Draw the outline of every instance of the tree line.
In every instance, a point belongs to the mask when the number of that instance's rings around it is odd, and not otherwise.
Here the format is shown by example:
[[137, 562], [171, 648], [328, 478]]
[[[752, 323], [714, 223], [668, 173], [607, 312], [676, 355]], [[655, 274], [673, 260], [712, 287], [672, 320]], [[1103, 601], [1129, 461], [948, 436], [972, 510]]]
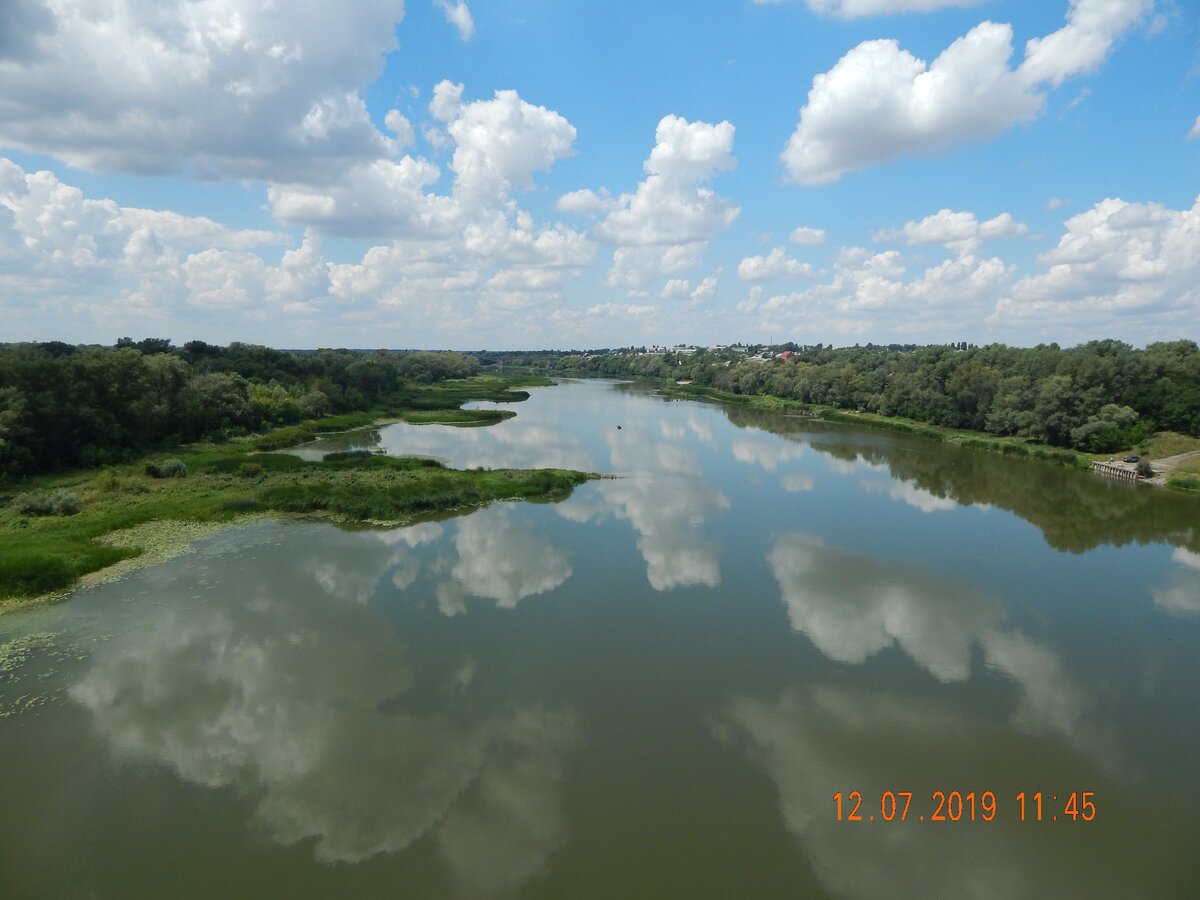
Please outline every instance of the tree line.
[[176, 348], [169, 340], [153, 338], [136, 342], [124, 337], [113, 347], [77, 346], [59, 342], [0, 344], [0, 481], [74, 467], [89, 467], [127, 460], [149, 450], [204, 439], [221, 439], [342, 412], [365, 410], [388, 404], [402, 395], [406, 384], [425, 384], [477, 374], [481, 366], [475, 358], [455, 353], [326, 350], [293, 353], [239, 342], [221, 347], [194, 340]]
[[[537, 363], [560, 371], [586, 375], [641, 376], [688, 381], [738, 395], [768, 395], [804, 403], [906, 418], [930, 424], [1025, 438], [1099, 454], [1133, 446], [1149, 434], [1162, 429], [1200, 436], [1200, 349], [1190, 340], [1153, 343], [1141, 350], [1116, 340], [1098, 340], [1067, 349], [1051, 343], [1025, 349], [997, 344], [980, 347], [964, 345], [909, 347], [867, 345], [844, 348], [788, 344], [770, 348], [700, 350], [651, 354], [632, 349], [533, 357]], [[509, 353], [500, 362], [517, 363], [522, 355]]]

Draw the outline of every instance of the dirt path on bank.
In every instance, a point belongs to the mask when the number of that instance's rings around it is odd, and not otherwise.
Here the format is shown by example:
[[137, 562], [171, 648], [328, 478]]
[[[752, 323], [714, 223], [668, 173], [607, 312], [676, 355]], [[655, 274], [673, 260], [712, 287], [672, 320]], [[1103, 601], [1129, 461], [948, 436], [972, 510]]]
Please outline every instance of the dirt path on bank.
[[1156, 471], [1167, 473], [1173, 472], [1179, 465], [1185, 461], [1196, 457], [1200, 457], [1200, 450], [1158, 459], [1151, 460], [1152, 465]]

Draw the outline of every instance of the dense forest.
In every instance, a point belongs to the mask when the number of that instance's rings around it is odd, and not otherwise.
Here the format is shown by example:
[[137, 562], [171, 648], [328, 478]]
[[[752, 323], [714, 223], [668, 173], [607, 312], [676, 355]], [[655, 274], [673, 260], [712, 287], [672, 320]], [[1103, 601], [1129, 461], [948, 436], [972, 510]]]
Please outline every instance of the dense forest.
[[535, 365], [556, 371], [584, 375], [641, 376], [686, 381], [738, 395], [764, 394], [810, 404], [902, 417], [936, 425], [1024, 438], [1099, 454], [1132, 446], [1159, 429], [1200, 436], [1200, 350], [1192, 340], [1156, 343], [1139, 350], [1116, 340], [1103, 340], [1065, 349], [1052, 344], [1023, 349], [996, 344], [977, 348], [962, 344], [923, 347], [871, 345], [837, 349], [822, 345], [704, 349], [682, 348], [658, 353], [639, 348], [558, 354], [505, 354], [495, 358], [496, 363]]
[[289, 352], [236, 342], [224, 348], [195, 340], [175, 348], [168, 340], [151, 338], [136, 342], [123, 337], [114, 347], [74, 346], [59, 342], [0, 345], [0, 481], [77, 466], [89, 467], [126, 460], [146, 451], [202, 439], [221, 439], [335, 413], [376, 408], [402, 398], [405, 384], [424, 384], [476, 374], [481, 367], [476, 359], [456, 353], [327, 351]]

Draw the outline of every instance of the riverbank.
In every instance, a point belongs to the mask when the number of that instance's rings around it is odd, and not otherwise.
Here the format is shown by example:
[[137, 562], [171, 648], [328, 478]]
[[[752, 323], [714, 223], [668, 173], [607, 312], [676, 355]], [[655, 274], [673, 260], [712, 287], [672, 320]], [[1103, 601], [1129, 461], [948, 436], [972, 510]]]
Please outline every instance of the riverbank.
[[[699, 385], [667, 382], [660, 385], [661, 393], [671, 397], [739, 405], [811, 418], [815, 421], [836, 422], [907, 433], [961, 446], [1010, 456], [1030, 458], [1083, 469], [1090, 469], [1093, 463], [1135, 454], [1147, 459], [1154, 465], [1162, 458], [1165, 463], [1168, 456], [1174, 461], [1180, 452], [1190, 457], [1190, 451], [1200, 450], [1200, 439], [1168, 432], [1152, 435], [1142, 445], [1112, 454], [1092, 454], [1031, 442], [1022, 438], [933, 425], [908, 419], [806, 404], [768, 395], [738, 395]], [[1200, 466], [1199, 459], [1181, 468], [1173, 463], [1155, 476], [1142, 482], [1187, 491], [1200, 491], [1200, 478], [1194, 477]]]
[[[386, 457], [362, 453], [334, 454], [322, 461], [307, 461], [288, 454], [264, 452], [315, 438], [318, 434], [413, 416], [416, 420], [472, 425], [485, 423], [447, 401], [527, 399], [528, 393], [507, 390], [514, 381], [487, 377], [412, 391], [404, 406], [310, 422], [221, 444], [204, 443], [153, 454], [125, 465], [39, 477], [7, 490], [0, 499], [0, 613], [32, 603], [59, 600], [86, 578], [102, 577], [182, 552], [193, 540], [256, 515], [318, 516], [341, 522], [393, 526], [434, 514], [464, 511], [502, 500], [558, 500], [592, 475], [564, 469], [454, 471], [432, 460]], [[65, 515], [29, 513], [38, 508], [76, 511]], [[183, 473], [181, 477], [161, 477], [170, 471]], [[529, 378], [514, 383], [529, 386]]]

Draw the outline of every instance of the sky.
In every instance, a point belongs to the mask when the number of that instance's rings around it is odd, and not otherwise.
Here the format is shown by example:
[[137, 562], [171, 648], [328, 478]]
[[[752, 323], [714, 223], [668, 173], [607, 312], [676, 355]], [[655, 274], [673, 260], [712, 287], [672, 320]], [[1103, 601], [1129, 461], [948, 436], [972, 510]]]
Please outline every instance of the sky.
[[277, 347], [557, 349], [688, 343], [1075, 343], [1110, 336], [1135, 344], [1200, 336], [1200, 5], [1193, 0], [622, 0], [360, 0], [347, 4], [293, 0], [0, 0], [0, 341], [52, 340], [109, 344], [121, 336], [256, 342]]

